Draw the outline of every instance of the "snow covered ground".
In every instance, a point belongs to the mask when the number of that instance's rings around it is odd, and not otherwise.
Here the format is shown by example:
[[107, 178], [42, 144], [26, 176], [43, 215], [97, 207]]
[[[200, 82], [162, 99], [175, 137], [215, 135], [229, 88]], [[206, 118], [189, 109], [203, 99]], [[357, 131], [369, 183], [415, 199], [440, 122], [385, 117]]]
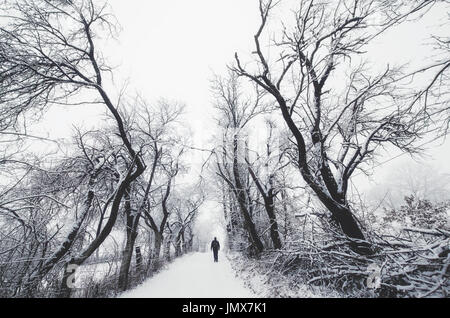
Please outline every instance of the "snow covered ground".
[[318, 287], [306, 285], [298, 281], [298, 277], [291, 277], [284, 275], [277, 271], [271, 271], [273, 264], [273, 260], [269, 259], [264, 260], [252, 260], [238, 253], [234, 252], [227, 255], [233, 266], [234, 270], [238, 275], [239, 279], [245, 282], [245, 286], [251, 290], [255, 294], [257, 298], [305, 298], [344, 297], [335, 291], [329, 290], [323, 290]]
[[136, 288], [122, 294], [120, 298], [253, 298], [258, 297], [244, 286], [244, 282], [237, 277], [228, 260], [223, 253], [219, 253], [219, 263], [214, 263], [213, 258], [211, 253], [194, 253], [182, 257], [169, 264], [165, 269]]

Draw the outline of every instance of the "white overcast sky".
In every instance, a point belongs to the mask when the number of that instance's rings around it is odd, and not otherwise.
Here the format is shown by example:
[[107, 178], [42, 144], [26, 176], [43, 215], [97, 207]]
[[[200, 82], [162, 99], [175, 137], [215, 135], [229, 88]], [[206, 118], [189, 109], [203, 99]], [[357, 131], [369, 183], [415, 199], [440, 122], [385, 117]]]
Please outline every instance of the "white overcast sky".
[[[161, 97], [186, 103], [186, 121], [193, 131], [195, 146], [200, 147], [206, 146], [215, 128], [213, 102], [209, 87], [213, 72], [223, 74], [226, 70], [226, 64], [232, 61], [235, 52], [239, 52], [243, 60], [248, 60], [249, 53], [253, 51], [252, 38], [259, 25], [258, 0], [190, 0], [138, 1], [108, 0], [122, 28], [119, 39], [109, 41], [105, 54], [117, 67], [115, 77], [117, 85], [129, 78], [129, 91], [138, 91], [152, 102]], [[420, 23], [411, 23], [398, 27], [373, 43], [370, 56], [381, 67], [389, 62], [393, 64], [403, 62], [420, 63], [430, 57], [430, 48], [423, 45], [431, 32], [450, 33], [449, 27], [442, 28], [442, 24], [448, 19], [446, 9], [434, 8]], [[102, 120], [100, 116], [91, 116], [99, 110], [94, 108], [85, 108], [81, 113], [77, 107], [68, 112], [66, 108], [55, 108], [48, 115], [48, 120], [52, 121], [52, 131], [65, 135], [72, 124], [83, 122], [88, 126]], [[427, 153], [431, 156], [426, 159], [444, 172], [450, 172], [448, 161], [450, 152], [448, 143], [441, 146], [436, 146]], [[379, 183], [393, 171], [399, 162], [409, 162], [408, 155], [384, 165], [374, 182]], [[355, 182], [365, 182], [365, 187], [371, 185], [359, 178]]]

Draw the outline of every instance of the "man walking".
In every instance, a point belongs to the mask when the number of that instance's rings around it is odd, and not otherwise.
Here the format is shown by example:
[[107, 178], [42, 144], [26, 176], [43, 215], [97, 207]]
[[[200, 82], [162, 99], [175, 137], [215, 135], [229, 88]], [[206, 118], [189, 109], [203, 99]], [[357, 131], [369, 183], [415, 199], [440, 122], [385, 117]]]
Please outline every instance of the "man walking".
[[218, 251], [220, 250], [220, 246], [219, 242], [216, 237], [215, 237], [211, 244], [211, 249], [213, 252], [214, 258], [214, 262], [218, 262]]

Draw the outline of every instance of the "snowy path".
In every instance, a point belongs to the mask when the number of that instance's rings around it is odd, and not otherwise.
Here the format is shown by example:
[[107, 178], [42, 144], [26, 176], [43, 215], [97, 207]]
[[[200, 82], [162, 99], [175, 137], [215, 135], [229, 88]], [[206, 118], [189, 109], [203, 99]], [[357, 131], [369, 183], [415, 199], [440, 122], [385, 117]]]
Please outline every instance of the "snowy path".
[[210, 253], [196, 253], [181, 257], [172, 263], [164, 270], [148, 280], [136, 288], [125, 293], [120, 296], [122, 298], [253, 298], [257, 296], [245, 287], [243, 282], [236, 277], [229, 261], [223, 254], [219, 254], [219, 263], [214, 263]]

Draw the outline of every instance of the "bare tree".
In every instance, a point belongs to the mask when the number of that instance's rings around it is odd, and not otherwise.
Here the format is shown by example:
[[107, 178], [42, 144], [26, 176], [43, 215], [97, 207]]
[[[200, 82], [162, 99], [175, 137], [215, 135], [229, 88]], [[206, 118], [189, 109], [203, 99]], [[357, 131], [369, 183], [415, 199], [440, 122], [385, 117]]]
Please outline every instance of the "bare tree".
[[[275, 200], [282, 188], [276, 185], [276, 174], [287, 165], [282, 162], [283, 153], [279, 154], [276, 148], [278, 145], [275, 140], [274, 132], [275, 126], [273, 122], [269, 120], [266, 122], [269, 134], [265, 145], [266, 153], [262, 155], [258, 154], [256, 162], [250, 163], [248, 159], [246, 161], [249, 173], [259, 192], [263, 199], [263, 203], [269, 219], [270, 233], [274, 249], [280, 249], [282, 246], [278, 225], [275, 206]], [[265, 181], [257, 175], [258, 171], [254, 167], [257, 161], [261, 162], [262, 166], [259, 170], [265, 169]]]
[[[134, 122], [131, 126], [133, 133], [133, 137], [142, 141], [141, 151], [144, 161], [151, 161], [148, 178], [148, 182], [141, 182], [143, 194], [136, 190], [135, 199], [138, 203], [136, 208], [133, 212], [131, 207], [125, 207], [126, 227], [126, 242], [120, 269], [119, 282], [119, 290], [125, 291], [128, 287], [129, 281], [128, 277], [132, 256], [137, 235], [139, 223], [144, 211], [148, 214], [150, 205], [149, 200], [150, 193], [154, 190], [157, 171], [161, 166], [165, 156], [164, 147], [171, 147], [177, 137], [172, 130], [172, 126], [181, 114], [183, 107], [175, 103], [172, 104], [166, 101], [162, 100], [157, 103], [155, 108], [148, 104], [142, 98], [137, 97], [133, 102], [135, 118]], [[136, 183], [135, 188], [139, 188]], [[131, 199], [128, 197], [127, 202]]]
[[[213, 91], [216, 97], [217, 102], [216, 107], [219, 111], [221, 115], [220, 121], [224, 129], [224, 137], [229, 133], [230, 143], [224, 145], [222, 150], [224, 159], [222, 164], [220, 158], [217, 158], [217, 174], [228, 184], [238, 203], [239, 208], [244, 221], [244, 227], [248, 232], [251, 243], [257, 252], [261, 252], [264, 248], [252, 218], [252, 200], [249, 194], [246, 177], [245, 156], [244, 130], [247, 124], [256, 116], [265, 110], [264, 105], [261, 101], [264, 94], [257, 88], [255, 90], [255, 97], [247, 96], [242, 92], [242, 88], [236, 75], [231, 72], [228, 78], [223, 78], [217, 77], [213, 83]], [[230, 168], [228, 164], [229, 160], [232, 163]], [[228, 137], [223, 139], [227, 141]]]
[[[441, 103], [423, 103], [426, 92], [406, 88], [405, 80], [412, 80], [414, 72], [407, 72], [400, 68], [387, 67], [381, 74], [373, 74], [363, 60], [365, 49], [372, 39], [405, 20], [397, 16], [392, 17], [385, 13], [393, 7], [386, 1], [340, 1], [332, 2], [300, 1], [291, 21], [284, 21], [280, 31], [270, 43], [270, 57], [262, 42], [264, 33], [269, 26], [269, 16], [276, 6], [276, 2], [261, 0], [259, 7], [261, 24], [254, 38], [255, 48], [255, 67], [249, 71], [250, 66], [244, 66], [236, 53], [236, 63], [233, 69], [239, 76], [245, 77], [265, 90], [276, 102], [286, 124], [294, 138], [294, 146], [297, 152], [296, 164], [304, 180], [331, 214], [344, 233], [353, 240], [353, 246], [363, 253], [370, 253], [365, 242], [360, 244], [354, 241], [366, 239], [347, 199], [349, 181], [355, 170], [371, 160], [384, 147], [392, 146], [406, 152], [415, 153], [421, 150], [416, 141], [433, 130], [432, 118], [442, 107]], [[406, 11], [405, 16], [428, 6], [423, 2], [413, 10]]]
[[192, 229], [192, 225], [194, 222], [199, 209], [206, 198], [197, 184], [193, 189], [183, 189], [183, 194], [177, 194], [177, 199], [172, 201], [172, 205], [174, 210], [173, 218], [170, 222], [173, 235], [174, 233], [175, 240], [172, 242], [175, 249], [175, 256], [178, 257], [189, 251], [192, 246], [193, 234]]
[[[0, 28], [0, 36], [3, 44], [0, 53], [2, 78], [0, 91], [3, 110], [9, 113], [8, 117], [14, 118], [14, 114], [19, 114], [31, 109], [43, 109], [48, 105], [56, 103], [63, 104], [84, 104], [71, 98], [78, 96], [82, 91], [93, 98], [85, 102], [103, 104], [115, 120], [116, 130], [125, 149], [130, 165], [126, 171], [120, 175], [111, 205], [111, 212], [108, 220], [97, 236], [84, 251], [72, 259], [72, 263], [80, 265], [98, 248], [107, 237], [114, 226], [122, 199], [131, 183], [139, 177], [146, 168], [138, 151], [134, 148], [128, 135], [121, 115], [118, 110], [118, 105], [114, 103], [104, 86], [104, 75], [111, 71], [95, 45], [101, 29], [107, 34], [112, 34], [115, 27], [113, 18], [107, 11], [107, 5], [97, 6], [90, 0], [78, 0], [66, 2], [43, 0], [21, 0], [5, 6], [1, 11], [8, 21], [5, 27]], [[33, 286], [53, 268], [71, 248], [83, 221], [88, 214], [94, 197], [93, 186], [102, 163], [101, 161], [92, 165], [90, 188], [86, 196], [84, 210], [64, 242], [42, 266], [24, 281], [24, 290], [28, 295]]]
[[149, 203], [144, 211], [144, 219], [147, 226], [153, 230], [154, 234], [154, 244], [153, 255], [151, 256], [153, 263], [153, 268], [158, 268], [159, 264], [160, 254], [162, 245], [164, 242], [164, 233], [166, 229], [167, 223], [169, 217], [171, 212], [168, 206], [168, 200], [171, 193], [172, 188], [174, 180], [179, 171], [179, 163], [176, 161], [172, 161], [165, 167], [167, 179], [167, 184], [160, 203], [162, 212], [162, 217], [158, 224], [150, 210], [150, 206]]

